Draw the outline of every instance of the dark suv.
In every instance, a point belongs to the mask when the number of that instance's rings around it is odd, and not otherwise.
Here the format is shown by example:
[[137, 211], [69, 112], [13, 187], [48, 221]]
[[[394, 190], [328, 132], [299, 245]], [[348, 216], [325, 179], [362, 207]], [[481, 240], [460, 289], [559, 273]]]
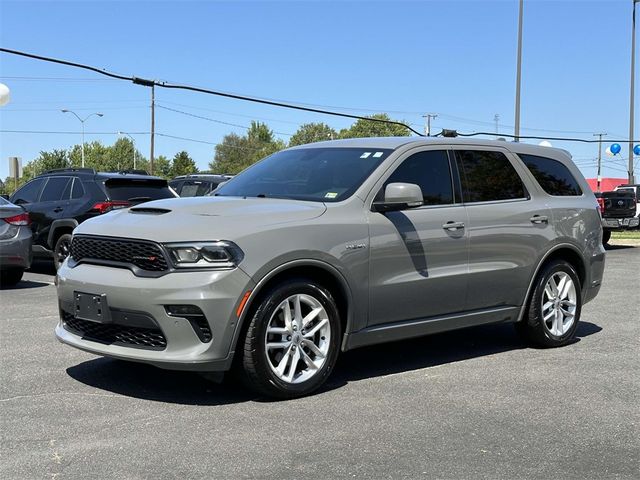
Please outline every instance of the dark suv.
[[120, 172], [102, 173], [91, 169], [71, 168], [48, 171], [30, 181], [15, 192], [10, 199], [14, 204], [23, 206], [30, 216], [33, 235], [33, 254], [40, 256], [53, 256], [57, 268], [68, 255], [72, 231], [77, 225], [85, 220], [115, 209], [127, 207], [148, 201], [175, 197], [166, 180], [160, 178], [139, 173]]
[[181, 197], [205, 196], [209, 194], [214, 190], [222, 183], [226, 182], [232, 178], [232, 175], [204, 174], [195, 174], [191, 175], [187, 175], [177, 176], [168, 183], [176, 192]]

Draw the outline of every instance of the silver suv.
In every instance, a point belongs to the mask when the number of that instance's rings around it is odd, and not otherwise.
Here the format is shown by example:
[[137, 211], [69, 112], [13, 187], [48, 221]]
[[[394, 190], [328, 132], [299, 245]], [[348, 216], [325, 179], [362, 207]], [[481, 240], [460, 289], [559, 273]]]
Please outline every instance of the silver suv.
[[340, 351], [465, 327], [498, 322], [512, 322], [527, 339], [543, 347], [566, 345], [574, 337], [583, 305], [599, 292], [604, 266], [601, 221], [595, 198], [566, 151], [517, 143], [454, 139], [368, 138], [312, 144], [280, 151], [252, 166], [207, 197], [162, 200], [113, 212], [84, 222], [74, 230], [70, 256], [57, 273], [57, 285], [61, 319], [55, 330], [58, 340], [87, 352], [174, 369], [221, 372], [236, 368], [250, 386], [265, 395], [283, 398], [305, 395], [320, 387], [330, 374]]

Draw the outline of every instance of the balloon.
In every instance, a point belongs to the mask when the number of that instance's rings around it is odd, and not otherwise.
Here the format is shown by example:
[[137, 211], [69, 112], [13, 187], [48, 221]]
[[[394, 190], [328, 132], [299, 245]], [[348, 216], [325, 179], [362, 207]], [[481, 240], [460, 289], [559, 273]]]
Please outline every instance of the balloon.
[[633, 151], [635, 155], [640, 155], [640, 144], [638, 144], [634, 146]]
[[620, 144], [614, 143], [609, 147], [611, 152], [614, 154], [612, 155], [616, 155], [621, 152], [621, 148]]
[[606, 155], [607, 155], [611, 157], [615, 156], [614, 155], [611, 150], [610, 147], [607, 147], [605, 151]]
[[9, 88], [5, 85], [1, 83], [0, 84], [0, 106], [3, 106], [10, 102], [10, 92]]

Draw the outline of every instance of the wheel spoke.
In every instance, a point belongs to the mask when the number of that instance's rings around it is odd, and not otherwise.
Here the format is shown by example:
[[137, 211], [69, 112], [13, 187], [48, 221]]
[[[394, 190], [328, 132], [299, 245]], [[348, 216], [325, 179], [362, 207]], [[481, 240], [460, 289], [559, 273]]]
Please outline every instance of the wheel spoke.
[[567, 278], [566, 276], [562, 276], [559, 282], [556, 287], [557, 296], [561, 298], [562, 298], [562, 293], [564, 292], [565, 286], [567, 282]]
[[276, 372], [279, 376], [283, 376], [290, 359], [291, 347], [290, 345], [289, 347], [286, 351], [278, 364], [276, 368]]
[[548, 283], [548, 287], [549, 286], [552, 292], [552, 296], [554, 297], [557, 296], [558, 292], [558, 286], [556, 282], [554, 277], [553, 276], [549, 279]]
[[307, 364], [307, 366], [313, 370], [317, 370], [319, 368], [303, 349], [300, 349], [301, 356], [303, 361]]
[[308, 339], [313, 337], [317, 332], [327, 324], [328, 324], [328, 319], [325, 318], [316, 324], [311, 330], [307, 331], [304, 335], [304, 337]]
[[300, 348], [295, 348], [297, 349], [293, 352], [291, 364], [288, 372], [284, 377], [284, 379], [290, 382], [293, 380], [293, 377], [296, 371], [298, 363], [300, 359]]
[[301, 306], [301, 302], [300, 295], [296, 295], [294, 299], [294, 315], [293, 319], [300, 325], [300, 323], [302, 320]]
[[544, 316], [543, 319], [545, 322], [549, 320], [553, 316], [556, 314], [555, 309], [552, 309], [549, 313]]
[[291, 332], [287, 328], [281, 327], [270, 327], [266, 330], [268, 334], [281, 335], [285, 335]]
[[559, 295], [560, 299], [564, 299], [567, 297], [572, 286], [572, 282], [570, 278], [566, 276], [566, 280], [563, 287], [564, 287], [561, 291]]
[[543, 305], [542, 310], [545, 311], [547, 310], [554, 305], [554, 303], [553, 301], [549, 301], [544, 304]]
[[549, 281], [545, 287], [545, 292], [548, 299], [552, 299], [554, 297], [554, 293]]
[[562, 313], [558, 310], [557, 312], [556, 310], [555, 321], [555, 332], [554, 334], [558, 336], [562, 335], [562, 331], [563, 319]]
[[291, 344], [291, 342], [290, 341], [286, 341], [284, 342], [270, 342], [266, 344], [267, 349], [271, 350], [274, 349], [284, 349], [288, 348]]
[[564, 316], [570, 319], [574, 317], [574, 314], [567, 310], [561, 307], [560, 310]]
[[304, 340], [303, 345], [310, 349], [318, 358], [323, 358], [326, 356], [325, 355], [312, 341], [308, 340]]
[[561, 303], [565, 306], [571, 308], [576, 306], [576, 303], [569, 300], [570, 299], [565, 299], [564, 301], [563, 299]]
[[316, 308], [315, 308], [302, 319], [302, 328], [305, 328], [310, 322], [314, 320], [323, 309], [322, 307], [318, 307]]
[[292, 332], [292, 323], [291, 312], [288, 298], [287, 300], [286, 300], [282, 303], [280, 307], [283, 311], [284, 320], [285, 324], [285, 328], [288, 332]]

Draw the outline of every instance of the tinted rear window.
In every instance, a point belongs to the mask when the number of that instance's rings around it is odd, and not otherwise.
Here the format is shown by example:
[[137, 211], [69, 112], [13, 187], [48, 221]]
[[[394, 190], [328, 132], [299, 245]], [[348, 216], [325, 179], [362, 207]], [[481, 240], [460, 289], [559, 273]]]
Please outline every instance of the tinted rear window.
[[490, 151], [456, 150], [455, 153], [461, 175], [461, 179], [463, 190], [463, 198], [466, 203], [519, 199], [528, 198], [524, 186], [518, 174], [506, 156], [500, 152]]
[[186, 197], [203, 196], [210, 192], [211, 190], [216, 188], [218, 184], [207, 181], [190, 181], [184, 183], [180, 192], [180, 197]]
[[126, 179], [111, 179], [104, 182], [108, 195], [111, 200], [133, 201], [135, 200], [142, 201], [154, 200], [168, 198], [174, 198], [174, 195], [171, 193], [165, 180], [157, 179], [142, 180]]
[[522, 154], [518, 154], [545, 192], [554, 196], [578, 196], [582, 195], [582, 191], [576, 180], [566, 166], [560, 162], [546, 157]]

